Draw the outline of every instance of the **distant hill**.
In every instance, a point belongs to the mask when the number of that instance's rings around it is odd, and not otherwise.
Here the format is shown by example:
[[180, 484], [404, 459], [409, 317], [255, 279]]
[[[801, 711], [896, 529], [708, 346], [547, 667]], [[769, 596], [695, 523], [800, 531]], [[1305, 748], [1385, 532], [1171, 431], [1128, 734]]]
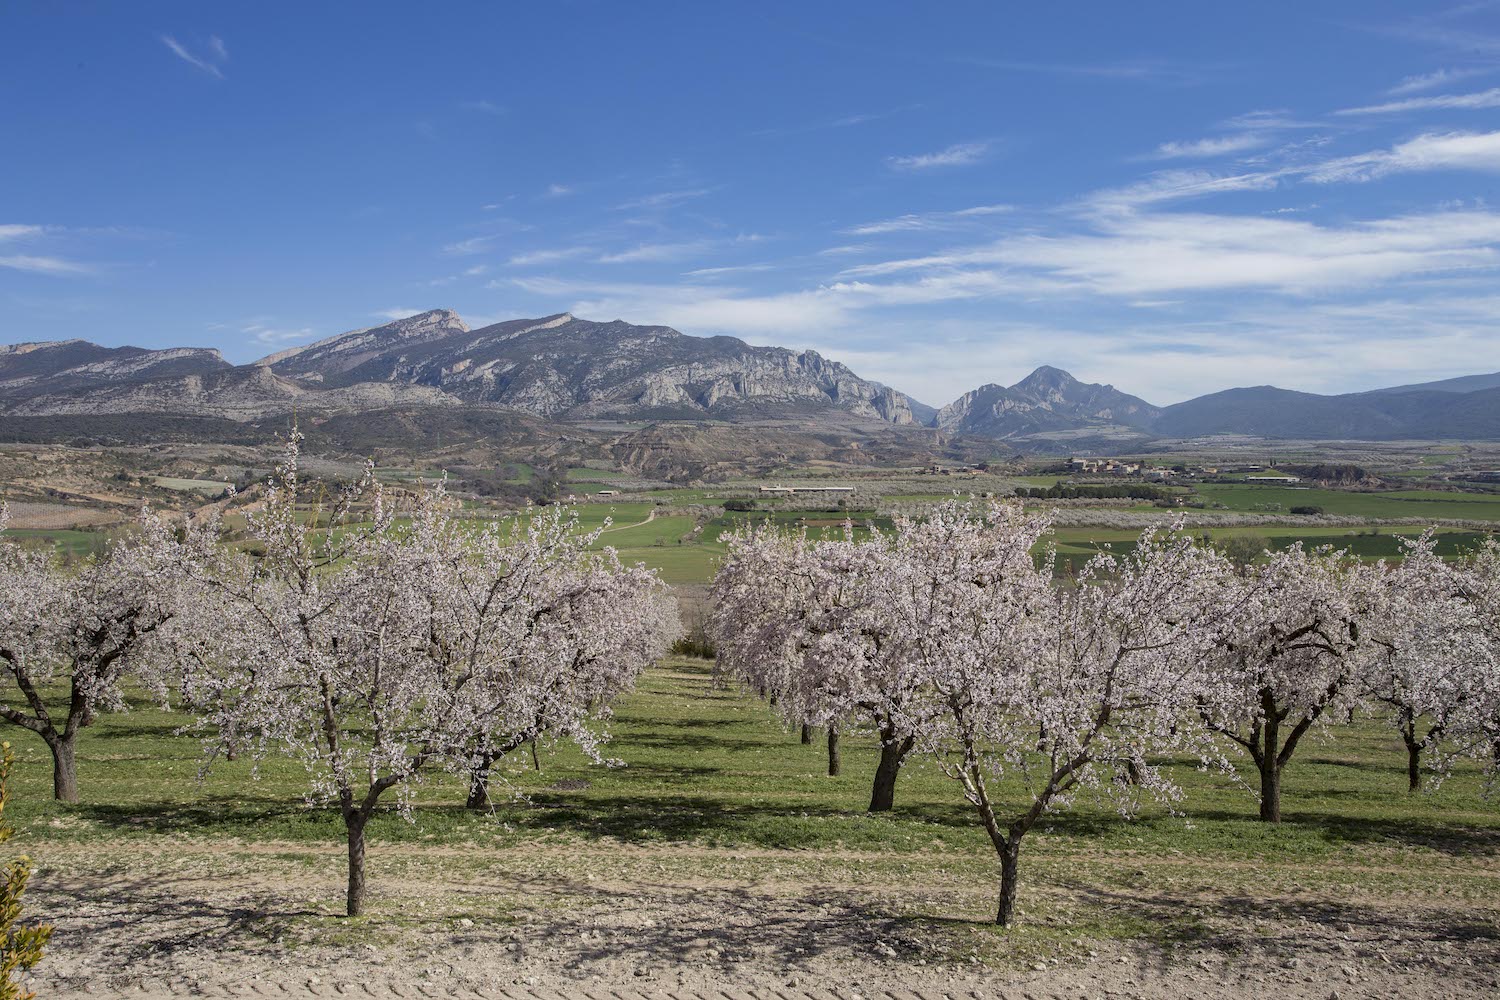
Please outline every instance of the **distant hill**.
[[1457, 438], [1494, 439], [1500, 436], [1500, 388], [1468, 392], [1417, 389], [1324, 396], [1263, 386], [1222, 391], [1163, 408], [1150, 430], [1165, 437], [1196, 437], [1214, 434], [1239, 434], [1281, 438], [1384, 440], [1411, 438]]
[[[526, 436], [555, 421], [780, 423], [806, 436], [828, 432], [848, 438], [852, 421], [900, 429], [934, 428], [936, 441], [998, 439], [1032, 450], [1111, 449], [1155, 438], [1189, 438], [1226, 434], [1300, 439], [1500, 438], [1500, 372], [1330, 396], [1263, 386], [1229, 389], [1161, 408], [1107, 384], [1084, 383], [1061, 369], [1043, 365], [1014, 385], [985, 384], [937, 410], [810, 351], [753, 346], [733, 337], [694, 337], [663, 326], [583, 320], [568, 313], [506, 321], [472, 330], [455, 312], [439, 309], [275, 353], [249, 365], [232, 366], [213, 349], [108, 348], [79, 339], [0, 346], [0, 439], [30, 440], [67, 429], [82, 437], [147, 439], [197, 426], [216, 440], [225, 437], [222, 420], [261, 425], [292, 413], [353, 419], [341, 439], [356, 440], [359, 414], [382, 414], [382, 442], [416, 430], [394, 414], [497, 411], [530, 418]], [[688, 436], [701, 452], [725, 444], [723, 436]], [[478, 426], [459, 415], [443, 426]]]
[[1403, 393], [1417, 391], [1432, 391], [1454, 393], [1465, 393], [1494, 388], [1500, 388], [1500, 372], [1495, 373], [1470, 375], [1431, 382], [1405, 385], [1373, 390], [1370, 393]]
[[210, 350], [150, 351], [134, 348], [104, 348], [81, 341], [15, 346], [0, 355], [0, 410], [15, 415], [179, 413], [253, 420], [295, 409], [312, 412], [415, 406], [500, 406], [549, 418], [683, 419], [804, 416], [829, 408], [898, 426], [916, 423], [908, 398], [813, 352], [751, 346], [731, 337], [692, 338], [667, 327], [591, 322], [568, 314], [510, 321], [472, 330], [451, 310], [434, 310], [388, 324], [355, 331], [271, 355], [252, 365], [234, 367]]
[[1123, 426], [1145, 431], [1158, 416], [1158, 408], [1107, 385], [1083, 383], [1061, 369], [1042, 366], [1011, 387], [989, 384], [970, 392], [939, 410], [934, 419], [935, 426], [949, 431], [1004, 439], [1025, 436], [1041, 432], [1099, 427]]

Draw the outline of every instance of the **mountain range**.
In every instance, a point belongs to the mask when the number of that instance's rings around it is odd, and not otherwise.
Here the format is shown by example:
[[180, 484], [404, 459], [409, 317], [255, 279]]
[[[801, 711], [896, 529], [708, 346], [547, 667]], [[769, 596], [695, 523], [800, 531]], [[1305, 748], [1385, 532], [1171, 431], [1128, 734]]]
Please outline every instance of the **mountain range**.
[[108, 417], [129, 414], [166, 414], [249, 422], [288, 413], [341, 414], [393, 409], [482, 409], [514, 412], [551, 421], [794, 421], [816, 425], [820, 415], [958, 435], [1005, 440], [1023, 448], [1100, 439], [1189, 438], [1223, 434], [1302, 439], [1500, 438], [1500, 372], [1328, 397], [1264, 386], [1230, 389], [1161, 408], [1108, 385], [1083, 383], [1061, 369], [1043, 366], [1012, 386], [982, 385], [937, 410], [810, 351], [754, 346], [732, 337], [693, 337], [667, 327], [587, 321], [566, 313], [534, 319], [517, 319], [472, 329], [451, 310], [435, 310], [278, 352], [247, 365], [232, 365], [213, 349], [107, 348], [80, 339], [0, 346], [0, 424], [32, 417]]

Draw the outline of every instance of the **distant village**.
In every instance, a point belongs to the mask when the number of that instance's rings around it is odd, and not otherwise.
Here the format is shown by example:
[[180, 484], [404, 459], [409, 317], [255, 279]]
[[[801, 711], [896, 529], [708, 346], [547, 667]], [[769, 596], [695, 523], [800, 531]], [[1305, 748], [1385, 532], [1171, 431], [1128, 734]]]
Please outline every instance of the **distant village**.
[[1264, 466], [1252, 465], [1229, 467], [1192, 466], [1156, 467], [1137, 462], [1110, 458], [1093, 459], [1073, 457], [1065, 464], [1069, 474], [1118, 477], [1160, 482], [1174, 480], [1185, 482], [1223, 476], [1233, 476], [1251, 482], [1300, 483], [1300, 476], [1268, 470]]

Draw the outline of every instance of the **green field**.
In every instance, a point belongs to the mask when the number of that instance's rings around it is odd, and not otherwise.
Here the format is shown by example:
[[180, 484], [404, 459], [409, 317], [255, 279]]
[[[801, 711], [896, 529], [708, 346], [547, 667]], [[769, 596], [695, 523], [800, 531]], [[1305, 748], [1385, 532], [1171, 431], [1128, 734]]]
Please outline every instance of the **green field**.
[[175, 491], [189, 491], [203, 493], [209, 495], [216, 495], [223, 492], [230, 487], [232, 483], [210, 480], [169, 477], [156, 477], [154, 481], [156, 486]]
[[[545, 864], [552, 878], [582, 878], [600, 863], [592, 844], [631, 852], [625, 862], [656, 878], [669, 871], [764, 872], [772, 868], [803, 884], [868, 884], [914, 919], [958, 913], [981, 932], [993, 889], [994, 856], [953, 781], [929, 763], [910, 764], [899, 781], [895, 813], [874, 818], [864, 812], [876, 755], [872, 740], [846, 737], [843, 775], [828, 778], [821, 745], [804, 746], [759, 701], [737, 690], [713, 686], [706, 662], [677, 660], [654, 669], [619, 706], [608, 751], [623, 767], [592, 766], [570, 749], [542, 753], [540, 773], [516, 759], [507, 774], [525, 798], [502, 801], [493, 817], [464, 810], [462, 782], [440, 774], [416, 787], [414, 823], [384, 809], [370, 827], [375, 913], [381, 913], [397, 875], [381, 854], [410, 844], [398, 870], [420, 880], [424, 850], [453, 847], [471, 864], [487, 864], [502, 851], [506, 868], [524, 873]], [[1429, 906], [1475, 907], [1492, 904], [1500, 884], [1500, 807], [1483, 797], [1475, 769], [1466, 766], [1434, 793], [1404, 792], [1404, 756], [1393, 729], [1368, 718], [1305, 743], [1286, 770], [1282, 826], [1255, 822], [1255, 797], [1225, 775], [1179, 765], [1173, 774], [1189, 792], [1180, 816], [1150, 805], [1135, 822], [1122, 820], [1107, 803], [1083, 799], [1074, 811], [1049, 816], [1027, 840], [1022, 907], [1037, 936], [1013, 938], [1005, 947], [1071, 949], [1082, 935], [1165, 939], [1194, 932], [1200, 921], [1246, 895], [1293, 895], [1313, 881], [1320, 891], [1394, 903], [1419, 894]], [[273, 756], [253, 781], [248, 761], [220, 762], [201, 780], [198, 743], [174, 733], [185, 720], [138, 699], [128, 714], [108, 715], [81, 737], [79, 760], [83, 805], [51, 803], [49, 757], [40, 740], [16, 728], [9, 735], [19, 757], [8, 815], [21, 831], [15, 845], [46, 865], [53, 851], [101, 841], [100, 850], [168, 857], [262, 844], [318, 850], [308, 863], [336, 865], [343, 830], [335, 809], [303, 804], [304, 772], [297, 762]], [[1163, 911], [1140, 893], [1147, 886], [1190, 900]], [[1017, 788], [1006, 785], [1005, 809], [1022, 808]], [[320, 912], [334, 912], [338, 900], [319, 901]], [[766, 851], [747, 861], [735, 852]], [[919, 903], [938, 893], [942, 904]]]
[[1252, 484], [1203, 484], [1196, 487], [1198, 493], [1211, 504], [1219, 504], [1232, 511], [1251, 512], [1289, 512], [1293, 506], [1318, 506], [1327, 514], [1377, 518], [1410, 518], [1500, 520], [1500, 494], [1459, 493], [1428, 490], [1406, 490], [1376, 493]]

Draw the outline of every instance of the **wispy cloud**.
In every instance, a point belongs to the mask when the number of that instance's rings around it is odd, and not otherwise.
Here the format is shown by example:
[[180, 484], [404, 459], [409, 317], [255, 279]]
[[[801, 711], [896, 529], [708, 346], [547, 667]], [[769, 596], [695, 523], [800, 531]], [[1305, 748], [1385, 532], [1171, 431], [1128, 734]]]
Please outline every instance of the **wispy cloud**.
[[441, 249], [444, 254], [452, 256], [469, 256], [487, 252], [492, 244], [494, 237], [490, 236], [482, 236], [470, 238], [446, 245]]
[[241, 332], [251, 336], [255, 343], [264, 347], [277, 348], [293, 345], [316, 339], [317, 333], [310, 328], [283, 328], [272, 325], [270, 320], [252, 322], [242, 327]]
[[392, 308], [374, 311], [372, 315], [392, 322], [420, 314], [429, 311], [428, 309], [400, 308]]
[[1426, 110], [1476, 110], [1500, 107], [1500, 88], [1493, 88], [1482, 92], [1412, 98], [1375, 105], [1342, 109], [1334, 113], [1341, 115], [1363, 115], [1397, 113]]
[[705, 252], [715, 245], [713, 241], [696, 240], [687, 242], [641, 244], [625, 250], [605, 254], [598, 257], [598, 262], [607, 264], [673, 261]]
[[671, 208], [688, 201], [703, 197], [711, 193], [711, 188], [695, 188], [654, 193], [627, 200], [616, 206], [620, 211], [642, 210], [657, 210]]
[[1422, 171], [1463, 169], [1487, 172], [1500, 172], [1500, 131], [1485, 133], [1469, 133], [1425, 134], [1389, 149], [1329, 160], [1309, 170], [1306, 175], [1310, 181], [1322, 183], [1372, 180], [1392, 174]]
[[570, 186], [558, 183], [554, 183], [549, 185], [544, 193], [544, 197], [555, 198], [566, 196], [574, 193], [574, 188]]
[[0, 224], [0, 241], [25, 238], [41, 235], [44, 230], [41, 226], [22, 224]]
[[91, 273], [92, 269], [86, 265], [60, 258], [48, 256], [24, 255], [0, 255], [0, 268], [5, 268], [34, 273], [57, 276], [76, 275]]
[[913, 213], [856, 226], [844, 231], [852, 235], [876, 235], [900, 232], [944, 230], [957, 228], [984, 217], [1010, 213], [1014, 210], [1014, 206], [1003, 204], [977, 206], [961, 210]]
[[1220, 124], [1225, 128], [1255, 131], [1305, 129], [1311, 129], [1323, 127], [1320, 123], [1301, 119], [1288, 109], [1260, 109], [1237, 115], [1225, 120]]
[[1267, 136], [1253, 132], [1243, 132], [1238, 134], [1220, 137], [1213, 137], [1190, 141], [1174, 141], [1161, 144], [1153, 154], [1153, 158], [1164, 159], [1189, 158], [1211, 158], [1263, 147], [1270, 141]]
[[1442, 68], [1430, 73], [1408, 76], [1387, 91], [1390, 95], [1396, 96], [1419, 92], [1445, 86], [1462, 80], [1495, 72], [1494, 68], [1482, 67], [1453, 68]]
[[461, 102], [460, 107], [465, 110], [493, 116], [501, 116], [507, 113], [506, 108], [488, 100], [481, 99]]
[[987, 154], [993, 143], [985, 141], [977, 142], [958, 143], [936, 152], [920, 154], [888, 157], [887, 162], [893, 169], [901, 171], [915, 171], [971, 165], [980, 162]]
[[202, 71], [220, 79], [224, 78], [222, 67], [229, 59], [227, 47], [219, 36], [210, 36], [201, 54], [196, 54], [172, 36], [163, 34], [159, 38], [169, 50], [184, 61]]
[[1092, 211], [1129, 212], [1148, 205], [1238, 191], [1267, 190], [1277, 186], [1279, 173], [1262, 171], [1233, 174], [1221, 174], [1200, 170], [1161, 170], [1138, 182], [1118, 188], [1096, 191], [1085, 198], [1084, 203]]
[[735, 265], [694, 269], [683, 273], [685, 277], [715, 278], [738, 273], [754, 273], [771, 271], [777, 269], [777, 265], [764, 263], [756, 264]]
[[511, 257], [507, 263], [511, 266], [532, 266], [542, 264], [547, 264], [589, 256], [595, 253], [595, 248], [587, 246], [570, 247], [536, 250], [518, 254]]

